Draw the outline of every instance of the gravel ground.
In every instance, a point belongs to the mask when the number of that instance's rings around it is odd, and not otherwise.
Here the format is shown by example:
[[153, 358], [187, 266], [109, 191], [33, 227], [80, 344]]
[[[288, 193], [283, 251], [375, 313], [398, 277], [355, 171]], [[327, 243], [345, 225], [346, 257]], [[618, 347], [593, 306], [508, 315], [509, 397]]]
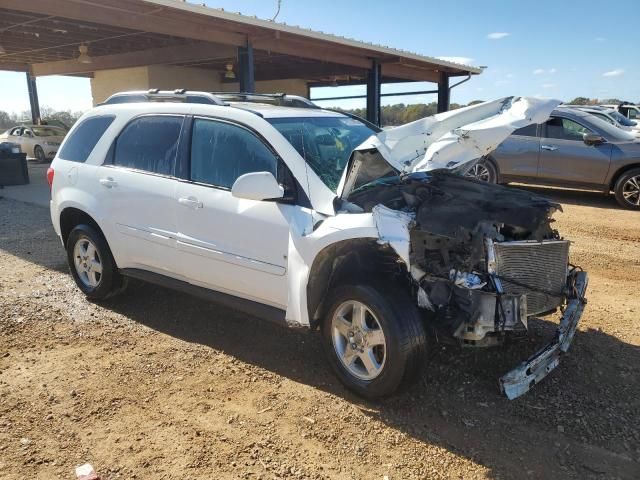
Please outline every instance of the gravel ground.
[[569, 353], [556, 371], [522, 398], [510, 402], [500, 395], [496, 379], [553, 336], [557, 316], [533, 322], [531, 339], [494, 350], [434, 349], [419, 383], [392, 398], [378, 403], [364, 402], [341, 387], [325, 363], [316, 334], [289, 331], [197, 299], [134, 281], [123, 295], [105, 304], [90, 303], [79, 293], [67, 271], [64, 252], [53, 232], [46, 209], [0, 198], [0, 477], [8, 479], [41, 478], [74, 478], [73, 467], [89, 461], [104, 479], [262, 478], [402, 479], [537, 478], [640, 478], [640, 297], [637, 292], [640, 275], [640, 213], [618, 209], [613, 201], [594, 194], [538, 189], [562, 202], [566, 212], [557, 215], [559, 229], [574, 242], [571, 260], [590, 272], [589, 304]]

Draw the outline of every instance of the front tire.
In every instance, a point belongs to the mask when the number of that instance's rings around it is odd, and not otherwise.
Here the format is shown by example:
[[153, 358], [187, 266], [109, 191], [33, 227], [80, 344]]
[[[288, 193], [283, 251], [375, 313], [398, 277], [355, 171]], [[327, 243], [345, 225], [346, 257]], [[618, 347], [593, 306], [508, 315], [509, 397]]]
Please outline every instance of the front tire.
[[498, 181], [498, 174], [497, 169], [494, 163], [490, 160], [486, 158], [483, 158], [476, 163], [467, 173], [466, 176], [482, 181], [489, 183], [496, 184]]
[[67, 239], [66, 246], [68, 262], [72, 275], [77, 285], [87, 298], [94, 300], [104, 300], [115, 295], [125, 288], [125, 279], [118, 271], [114, 260], [107, 243], [102, 234], [95, 230], [92, 226], [82, 224], [76, 226], [70, 233]]
[[622, 207], [635, 210], [640, 210], [640, 168], [634, 168], [622, 174], [615, 184], [614, 191], [616, 200]]
[[372, 399], [389, 395], [414, 378], [424, 365], [427, 341], [423, 323], [416, 306], [408, 294], [396, 287], [387, 285], [352, 284], [338, 286], [330, 292], [328, 300], [329, 307], [322, 324], [323, 343], [328, 360], [341, 382], [349, 389], [361, 396]]
[[44, 151], [41, 146], [37, 145], [34, 148], [34, 156], [36, 159], [38, 163], [45, 163], [47, 159]]

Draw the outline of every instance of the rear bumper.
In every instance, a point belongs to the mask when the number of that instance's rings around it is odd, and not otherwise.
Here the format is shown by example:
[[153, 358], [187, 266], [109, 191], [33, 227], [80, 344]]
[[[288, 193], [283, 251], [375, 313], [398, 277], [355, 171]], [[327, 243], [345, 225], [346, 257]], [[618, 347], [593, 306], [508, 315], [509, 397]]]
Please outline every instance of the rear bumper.
[[568, 302], [557, 331], [554, 340], [533, 355], [517, 367], [500, 378], [501, 391], [511, 400], [524, 394], [545, 377], [559, 364], [561, 355], [567, 352], [572, 341], [579, 321], [582, 315], [586, 301], [584, 297], [588, 282], [588, 276], [586, 272], [575, 272], [568, 279], [569, 285], [574, 285], [573, 291], [569, 297]]

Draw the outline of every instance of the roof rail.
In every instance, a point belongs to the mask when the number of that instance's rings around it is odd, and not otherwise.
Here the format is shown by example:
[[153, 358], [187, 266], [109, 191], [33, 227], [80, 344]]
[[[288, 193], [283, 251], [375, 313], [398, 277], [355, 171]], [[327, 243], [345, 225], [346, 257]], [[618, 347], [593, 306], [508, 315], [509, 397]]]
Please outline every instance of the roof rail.
[[140, 102], [172, 102], [195, 103], [219, 105], [227, 105], [231, 102], [268, 103], [283, 107], [306, 108], [321, 108], [307, 98], [300, 96], [283, 93], [226, 92], [214, 92], [192, 91], [185, 89], [163, 90], [153, 88], [145, 91], [129, 91], [119, 92], [112, 95], [99, 105]]
[[190, 91], [185, 89], [163, 90], [157, 88], [153, 88], [145, 91], [126, 91], [113, 94], [99, 105], [122, 103], [145, 102], [167, 102], [200, 103], [218, 105], [227, 105], [227, 103], [216, 95], [209, 92], [197, 91]]
[[285, 93], [269, 93], [247, 92], [213, 92], [211, 93], [227, 101], [236, 101], [257, 102], [269, 100], [279, 106], [286, 106], [300, 108], [320, 108], [309, 99], [301, 96], [293, 95], [289, 95]]
[[284, 93], [268, 93], [248, 92], [236, 91], [238, 92], [228, 91], [215, 91], [211, 94], [217, 95], [238, 96], [258, 96], [276, 98], [281, 98], [287, 96], [287, 94], [283, 92]]

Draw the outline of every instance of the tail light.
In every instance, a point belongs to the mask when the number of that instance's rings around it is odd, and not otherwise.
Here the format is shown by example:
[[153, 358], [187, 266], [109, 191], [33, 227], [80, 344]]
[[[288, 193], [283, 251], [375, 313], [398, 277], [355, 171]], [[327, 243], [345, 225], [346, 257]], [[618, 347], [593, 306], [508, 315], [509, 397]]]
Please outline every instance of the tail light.
[[47, 181], [49, 185], [51, 191], [52, 186], [55, 172], [53, 168], [49, 167], [47, 170], [46, 175]]

